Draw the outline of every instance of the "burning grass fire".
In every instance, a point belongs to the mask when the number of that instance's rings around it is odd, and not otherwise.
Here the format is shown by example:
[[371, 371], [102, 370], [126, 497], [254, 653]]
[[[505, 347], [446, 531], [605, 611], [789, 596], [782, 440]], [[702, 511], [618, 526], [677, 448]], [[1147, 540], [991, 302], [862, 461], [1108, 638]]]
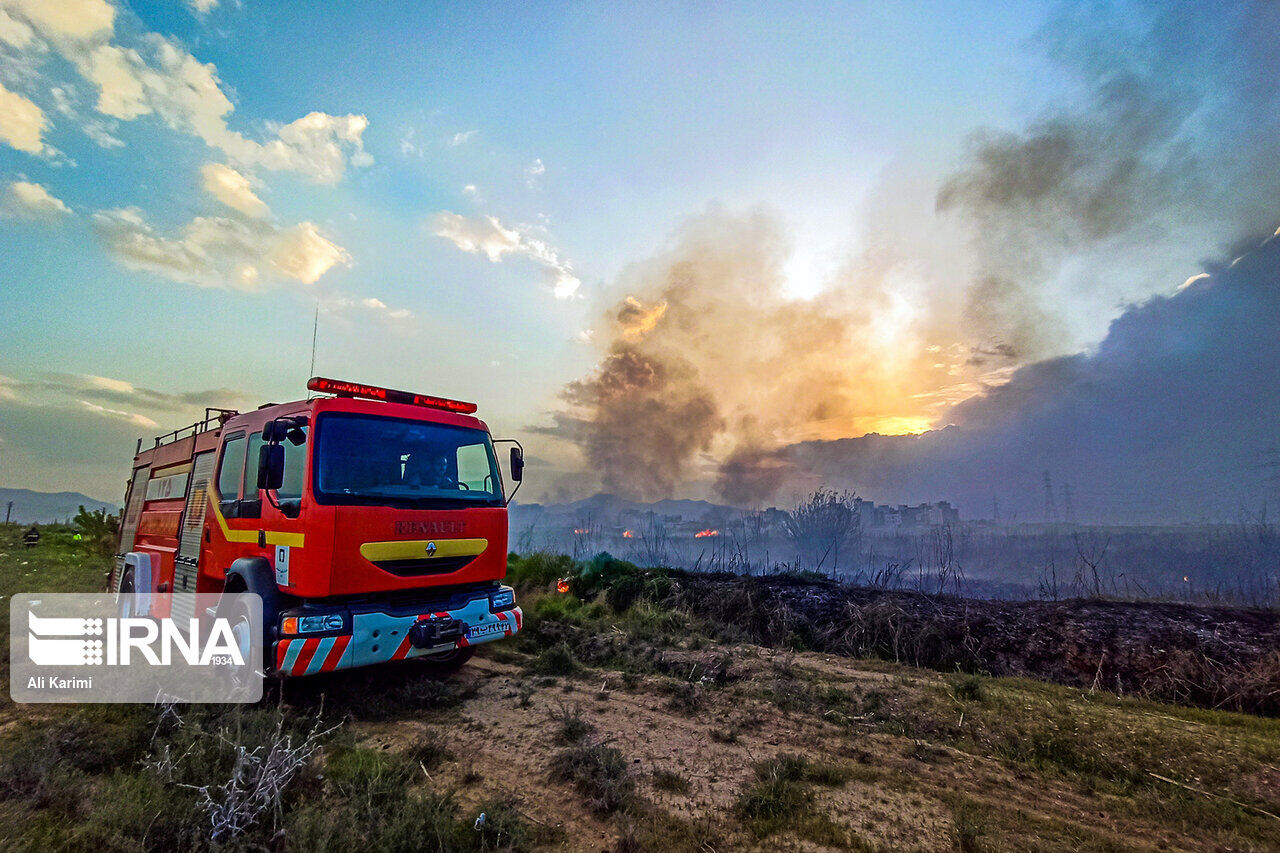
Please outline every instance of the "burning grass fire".
[[695, 538], [700, 538], [715, 537], [720, 535], [719, 531], [715, 529], [704, 529], [694, 534]]

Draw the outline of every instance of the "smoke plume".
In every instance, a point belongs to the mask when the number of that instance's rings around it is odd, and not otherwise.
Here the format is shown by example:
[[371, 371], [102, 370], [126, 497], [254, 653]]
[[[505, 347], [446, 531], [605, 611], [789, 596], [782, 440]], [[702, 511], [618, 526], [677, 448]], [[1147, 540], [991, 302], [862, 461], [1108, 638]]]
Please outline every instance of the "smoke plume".
[[1071, 4], [1052, 18], [1036, 40], [1050, 59], [1071, 76], [1077, 94], [1067, 106], [1043, 114], [1018, 133], [985, 128], [971, 133], [965, 165], [941, 184], [935, 200], [939, 212], [958, 217], [970, 230], [977, 268], [967, 295], [966, 316], [976, 330], [1006, 342], [1022, 354], [1040, 357], [1061, 352], [1072, 312], [1085, 300], [1131, 301], [1151, 294], [1153, 283], [1169, 281], [1204, 257], [1215, 256], [1274, 227], [1280, 183], [1280, 49], [1280, 5], [1272, 2], [1220, 4], [1150, 3], [1128, 18], [1108, 4]]
[[[1177, 358], [1176, 333], [1153, 318], [1175, 315], [1206, 342], [1230, 348], [1229, 317], [1221, 312], [1195, 316], [1179, 307], [1199, 301], [1199, 283], [1171, 300], [1145, 301], [1201, 270], [1203, 259], [1234, 251], [1273, 229], [1280, 186], [1280, 3], [1224, 5], [1191, 3], [1151, 4], [1125, 16], [1106, 6], [1068, 7], [1048, 23], [1035, 43], [1074, 83], [1070, 94], [1016, 130], [984, 128], [970, 134], [958, 169], [932, 185], [896, 163], [867, 205], [860, 248], [812, 300], [790, 298], [784, 270], [792, 249], [785, 226], [766, 210], [735, 214], [714, 207], [678, 228], [668, 249], [626, 270], [616, 283], [616, 301], [602, 316], [603, 357], [595, 373], [566, 387], [555, 433], [575, 441], [610, 492], [648, 499], [707, 489], [740, 506], [767, 501], [781, 491], [835, 479], [877, 498], [928, 499], [963, 494], [972, 513], [977, 489], [991, 492], [994, 471], [1021, 483], [1052, 465], [1081, 465], [1079, 477], [1106, 474], [1106, 466], [1178, 465], [1179, 456], [1154, 453], [1141, 439], [1171, 428], [1153, 421], [1179, 412], [1155, 405], [1149, 383], [1179, 384], [1162, 366]], [[1186, 367], [1198, 376], [1219, 375], [1211, 347]], [[1047, 451], [1058, 446], [1092, 447], [1096, 458]], [[1208, 387], [1182, 386], [1184, 405], [1206, 396]], [[1217, 285], [1215, 293], [1255, 292], [1242, 285]], [[1124, 305], [1131, 306], [1107, 335], [1106, 322]], [[1263, 367], [1252, 363], [1236, 365], [1258, 380]]]
[[643, 499], [665, 497], [692, 480], [711, 480], [720, 497], [746, 505], [767, 499], [782, 484], [782, 472], [771, 452], [781, 445], [810, 438], [830, 438], [877, 430], [924, 429], [942, 402], [935, 392], [985, 368], [965, 363], [969, 351], [955, 342], [947, 354], [934, 341], [933, 316], [913, 310], [904, 287], [920, 285], [894, 277], [891, 265], [869, 266], [811, 301], [786, 297], [783, 266], [790, 252], [786, 233], [777, 219], [764, 210], [737, 215], [714, 208], [684, 224], [669, 251], [626, 270], [619, 284], [625, 295], [605, 316], [608, 352], [593, 375], [570, 384], [562, 395], [573, 413], [562, 414], [555, 432], [576, 441], [608, 491]]

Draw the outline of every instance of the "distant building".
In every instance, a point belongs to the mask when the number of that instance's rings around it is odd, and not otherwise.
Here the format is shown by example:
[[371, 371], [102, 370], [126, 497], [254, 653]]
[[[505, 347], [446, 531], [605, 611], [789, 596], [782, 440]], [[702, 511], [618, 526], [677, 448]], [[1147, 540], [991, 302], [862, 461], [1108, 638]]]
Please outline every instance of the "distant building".
[[901, 527], [924, 527], [959, 522], [959, 511], [947, 501], [914, 505], [878, 505], [868, 501], [858, 501], [863, 527], [867, 529], [893, 529]]

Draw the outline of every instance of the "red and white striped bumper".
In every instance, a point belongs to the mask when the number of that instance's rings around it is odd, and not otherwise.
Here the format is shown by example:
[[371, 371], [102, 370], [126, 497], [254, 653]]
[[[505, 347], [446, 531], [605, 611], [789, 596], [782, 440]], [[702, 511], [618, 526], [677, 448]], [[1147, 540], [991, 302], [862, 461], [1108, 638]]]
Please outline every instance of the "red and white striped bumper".
[[[515, 606], [495, 614], [489, 611], [487, 598], [479, 598], [456, 610], [430, 612], [406, 616], [392, 616], [382, 613], [356, 613], [352, 619], [352, 633], [348, 635], [282, 639], [275, 645], [275, 670], [279, 676], [303, 676], [447, 652], [454, 648], [463, 648], [510, 637], [522, 628], [523, 611]], [[456, 641], [425, 649], [413, 648], [408, 635], [415, 621], [434, 619], [459, 619], [466, 627], [465, 634]]]

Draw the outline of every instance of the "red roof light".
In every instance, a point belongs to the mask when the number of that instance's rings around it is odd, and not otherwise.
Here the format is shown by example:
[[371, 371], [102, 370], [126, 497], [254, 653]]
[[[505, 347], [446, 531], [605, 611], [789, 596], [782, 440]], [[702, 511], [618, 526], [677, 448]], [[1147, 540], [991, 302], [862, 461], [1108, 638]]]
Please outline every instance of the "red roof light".
[[474, 403], [357, 383], [314, 376], [307, 384], [307, 388], [312, 391], [340, 396], [356, 397], [435, 408], [462, 414], [474, 414], [479, 407]]

